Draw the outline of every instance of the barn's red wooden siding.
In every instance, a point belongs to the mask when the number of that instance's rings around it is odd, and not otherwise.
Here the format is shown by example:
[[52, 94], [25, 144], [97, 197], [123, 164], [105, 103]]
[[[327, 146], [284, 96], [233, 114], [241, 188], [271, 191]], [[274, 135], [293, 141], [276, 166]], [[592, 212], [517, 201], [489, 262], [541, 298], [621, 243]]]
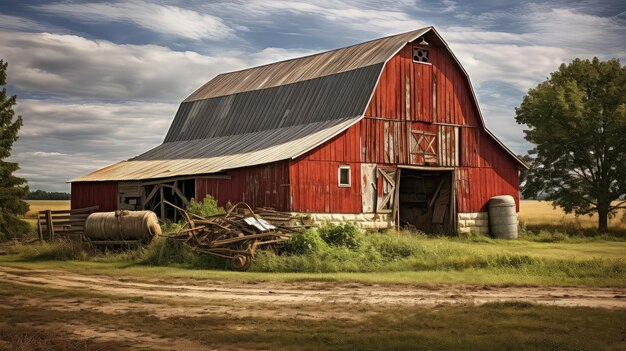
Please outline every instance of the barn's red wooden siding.
[[98, 211], [102, 212], [109, 211], [113, 211], [117, 210], [118, 200], [118, 183], [113, 181], [108, 181], [106, 182], [75, 182], [71, 183], [71, 208], [76, 209], [94, 206], [99, 206]]
[[[351, 163], [331, 161], [321, 161], [299, 160], [291, 164], [290, 171], [292, 190], [292, 210], [298, 212], [356, 213], [362, 212], [361, 177], [360, 163]], [[351, 187], [338, 187], [338, 168], [342, 165], [351, 165]]]
[[413, 44], [408, 44], [395, 56], [389, 60], [381, 76], [371, 102], [366, 111], [366, 116], [406, 120], [464, 125], [478, 126], [478, 114], [469, 85], [462, 72], [451, 56], [444, 49], [432, 46], [428, 48], [431, 65], [412, 62], [412, 52]]
[[277, 210], [286, 211], [290, 210], [289, 177], [289, 161], [283, 161], [270, 164], [231, 170], [227, 172], [230, 179], [200, 178], [196, 178], [196, 199], [203, 199], [207, 193], [217, 199], [219, 205], [223, 206], [229, 201], [234, 204], [243, 200], [253, 208], [267, 206], [276, 208]]
[[[358, 123], [329, 141], [291, 162], [290, 169], [290, 179], [292, 198], [292, 210], [300, 212], [360, 213], [362, 206], [360, 166], [360, 154], [359, 149], [361, 134], [361, 124]], [[338, 187], [338, 169], [340, 165], [351, 165], [351, 187]]]
[[[291, 162], [290, 173], [293, 211], [310, 212], [355, 213], [362, 212], [362, 204], [360, 176], [361, 163], [374, 163], [380, 165], [423, 165], [426, 161], [420, 156], [411, 155], [411, 131], [421, 131], [435, 134], [445, 132], [454, 134], [454, 127], [458, 127], [459, 155], [455, 155], [454, 140], [443, 141], [437, 138], [434, 144], [435, 150], [448, 152], [438, 165], [457, 167], [458, 212], [474, 212], [485, 211], [488, 200], [491, 196], [508, 194], [514, 196], [519, 210], [518, 177], [518, 165], [482, 128], [469, 83], [458, 65], [445, 49], [432, 46], [428, 48], [431, 65], [413, 63], [412, 58], [413, 45], [409, 44], [387, 63], [365, 114], [365, 118], [326, 143]], [[338, 167], [342, 164], [351, 164], [352, 188], [339, 188], [337, 177]]]
[[490, 197], [498, 195], [510, 195], [514, 197], [517, 209], [519, 212], [519, 176], [517, 163], [509, 156], [502, 151], [500, 146], [495, 143], [491, 138], [481, 132], [478, 157], [472, 162], [478, 162], [472, 167], [462, 167], [457, 169], [458, 207], [460, 212], [478, 212], [487, 210], [486, 206]]

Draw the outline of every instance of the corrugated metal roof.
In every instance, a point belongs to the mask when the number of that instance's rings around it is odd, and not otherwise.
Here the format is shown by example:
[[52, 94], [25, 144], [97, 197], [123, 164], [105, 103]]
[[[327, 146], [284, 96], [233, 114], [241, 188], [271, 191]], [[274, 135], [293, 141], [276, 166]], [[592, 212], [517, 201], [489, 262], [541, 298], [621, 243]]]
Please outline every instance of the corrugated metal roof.
[[165, 142], [229, 136], [287, 127], [359, 116], [364, 112], [383, 65], [379, 63], [331, 75], [260, 90], [248, 91], [232, 95], [221, 96], [208, 99], [183, 102], [180, 107], [166, 137]]
[[255, 90], [264, 89], [322, 77], [369, 66], [384, 63], [407, 43], [416, 39], [429, 31], [433, 27], [427, 27], [421, 29], [366, 42], [343, 48], [312, 55], [229, 73], [220, 74], [190, 95], [185, 101], [190, 101], [203, 99]]
[[205, 139], [188, 140], [164, 143], [140, 156], [126, 161], [122, 161], [73, 180], [70, 182], [89, 181], [126, 180], [138, 180], [179, 176], [186, 175], [215, 173], [224, 170], [279, 161], [306, 152], [356, 123], [362, 117], [358, 116], [351, 118], [326, 121], [231, 136], [227, 136]]
[[[404, 46], [429, 32], [428, 42], [448, 46], [432, 27], [417, 30], [323, 53], [219, 75], [199, 89], [182, 102], [163, 144], [135, 158], [106, 167], [70, 181], [137, 180], [210, 173], [294, 158], [321, 144], [348, 128], [362, 117], [386, 62]], [[521, 161], [484, 127], [488, 134], [524, 166]]]

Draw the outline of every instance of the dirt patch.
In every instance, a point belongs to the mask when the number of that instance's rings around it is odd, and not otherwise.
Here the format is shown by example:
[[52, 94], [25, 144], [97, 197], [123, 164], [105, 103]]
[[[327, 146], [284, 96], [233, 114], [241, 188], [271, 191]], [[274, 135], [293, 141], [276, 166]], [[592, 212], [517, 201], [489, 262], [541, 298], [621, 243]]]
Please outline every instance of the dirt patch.
[[249, 303], [310, 304], [401, 305], [420, 305], [433, 306], [443, 304], [479, 304], [514, 301], [559, 306], [580, 306], [619, 309], [626, 309], [625, 289], [612, 288], [542, 287], [510, 287], [490, 286], [482, 287], [462, 285], [437, 285], [425, 287], [390, 285], [372, 285], [349, 283], [294, 282], [290, 283], [262, 282], [251, 284], [236, 282], [221, 282], [205, 281], [192, 284], [176, 282], [175, 284], [163, 281], [132, 281], [104, 276], [91, 276], [55, 270], [30, 270], [8, 267], [0, 267], [0, 281], [5, 280], [17, 284], [44, 286], [52, 288], [87, 290], [119, 296], [142, 298], [147, 297], [174, 299], [204, 300]]

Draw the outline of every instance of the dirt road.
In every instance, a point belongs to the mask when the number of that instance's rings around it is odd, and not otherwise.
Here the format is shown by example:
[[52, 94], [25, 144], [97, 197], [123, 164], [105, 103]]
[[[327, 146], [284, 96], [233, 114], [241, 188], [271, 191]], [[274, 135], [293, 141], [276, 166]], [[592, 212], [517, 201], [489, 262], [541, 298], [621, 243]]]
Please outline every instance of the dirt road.
[[[513, 287], [450, 285], [417, 286], [323, 282], [242, 282], [168, 278], [158, 279], [81, 274], [60, 270], [20, 268], [0, 266], [0, 350], [77, 350], [249, 350], [253, 349], [320, 350], [387, 349], [387, 345], [396, 345], [400, 349], [413, 349], [417, 340], [422, 340], [429, 349], [439, 350], [458, 349], [460, 345], [471, 345], [466, 349], [502, 349], [497, 345], [525, 343], [532, 334], [532, 340], [540, 340], [539, 345], [558, 345], [565, 349], [595, 349], [598, 343], [603, 343], [605, 349], [623, 349], [626, 301], [625, 289], [604, 289], [549, 287]], [[515, 325], [497, 334], [490, 325], [494, 324]], [[556, 308], [540, 305], [599, 307], [595, 309]], [[537, 304], [483, 304], [504, 301], [527, 302]], [[571, 337], [569, 330], [581, 330], [580, 338]], [[601, 335], [594, 339], [584, 335]]]
[[493, 302], [515, 301], [557, 306], [581, 306], [614, 309], [626, 309], [626, 290], [613, 288], [536, 287], [469, 286], [465, 285], [437, 285], [420, 287], [401, 285], [371, 285], [351, 283], [297, 282], [288, 283], [264, 282], [243, 283], [239, 282], [193, 281], [176, 282], [153, 280], [137, 281], [94, 275], [83, 275], [64, 271], [46, 270], [35, 270], [5, 267], [0, 267], [0, 280], [26, 285], [45, 286], [50, 288], [91, 291], [118, 296], [135, 297], [149, 297], [169, 299], [187, 298], [193, 300], [221, 300], [260, 303], [300, 304], [331, 303], [374, 305], [406, 305], [473, 304], [478, 305]]

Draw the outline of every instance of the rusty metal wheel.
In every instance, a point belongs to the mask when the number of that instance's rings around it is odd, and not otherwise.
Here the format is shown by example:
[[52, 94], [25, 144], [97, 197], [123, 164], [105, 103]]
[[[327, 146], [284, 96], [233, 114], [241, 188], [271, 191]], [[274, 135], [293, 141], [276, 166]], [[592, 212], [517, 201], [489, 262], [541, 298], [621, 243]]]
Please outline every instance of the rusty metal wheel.
[[248, 255], [236, 254], [231, 261], [231, 269], [235, 271], [246, 271], [250, 266], [252, 262], [252, 257]]

